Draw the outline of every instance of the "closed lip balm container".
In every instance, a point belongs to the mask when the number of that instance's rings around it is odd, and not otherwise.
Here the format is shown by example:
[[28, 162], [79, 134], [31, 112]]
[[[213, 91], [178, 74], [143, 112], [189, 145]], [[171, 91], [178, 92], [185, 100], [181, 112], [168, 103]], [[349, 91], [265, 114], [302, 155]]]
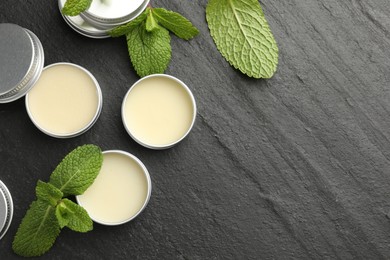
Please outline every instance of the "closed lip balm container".
[[61, 11], [67, 0], [58, 0], [59, 9], [66, 23], [77, 32], [85, 36], [92, 38], [106, 38], [110, 37], [108, 33], [110, 30], [116, 27], [127, 23], [134, 19], [144, 11], [150, 0], [111, 0], [107, 1], [97, 0], [92, 1], [91, 5], [88, 10], [85, 11], [76, 16], [65, 16]]
[[28, 114], [35, 126], [47, 135], [59, 138], [67, 138], [79, 135], [89, 130], [99, 117], [102, 107], [102, 94], [98, 82], [90, 72], [80, 66], [69, 63], [56, 63], [43, 68], [44, 60], [43, 48], [37, 36], [29, 30], [14, 24], [2, 23], [0, 29], [0, 103], [8, 103], [26, 96], [26, 107]]
[[10, 226], [13, 216], [13, 201], [10, 193], [8, 189], [5, 184], [1, 181], [0, 182], [0, 240], [2, 239], [8, 230]]
[[148, 148], [155, 149], [166, 149], [174, 146], [184, 139], [190, 132], [195, 122], [197, 109], [194, 97], [188, 86], [180, 80], [172, 76], [164, 74], [154, 74], [143, 78], [138, 81], [130, 88], [125, 97], [122, 104], [122, 120], [125, 128], [129, 135], [138, 143]]
[[138, 158], [131, 154], [120, 150], [103, 151], [103, 163], [100, 172], [92, 185], [81, 195], [76, 196], [77, 203], [85, 208], [92, 220], [103, 225], [120, 225], [132, 220], [136, 217], [144, 210], [150, 199], [152, 187], [151, 180], [148, 171], [142, 162]]

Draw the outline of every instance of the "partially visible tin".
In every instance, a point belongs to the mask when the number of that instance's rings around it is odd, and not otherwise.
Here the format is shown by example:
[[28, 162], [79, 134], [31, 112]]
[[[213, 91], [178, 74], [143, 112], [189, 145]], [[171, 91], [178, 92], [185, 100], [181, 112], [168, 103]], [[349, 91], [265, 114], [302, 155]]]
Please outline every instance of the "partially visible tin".
[[[84, 36], [92, 38], [99, 39], [109, 38], [110, 36], [108, 33], [109, 29], [100, 29], [93, 26], [93, 25], [86, 21], [80, 16], [68, 16], [64, 15], [61, 13], [63, 18], [68, 25], [75, 31]], [[66, 0], [58, 0], [59, 8], [61, 11], [66, 1]]]
[[[108, 33], [110, 30], [116, 27], [127, 23], [139, 16], [146, 8], [150, 0], [113, 0], [109, 1], [97, 0], [93, 0], [89, 9], [77, 16], [70, 17], [62, 14], [64, 19], [72, 29], [85, 36], [92, 38], [106, 38], [110, 37]], [[59, 9], [61, 10], [65, 4], [66, 0], [58, 0]]]
[[0, 44], [1, 48], [0, 53], [0, 103], [6, 103], [14, 101], [24, 96], [34, 85], [40, 76], [44, 62], [44, 53], [41, 43], [35, 34], [28, 30], [14, 24], [2, 23], [4, 24], [0, 24]]
[[3, 182], [0, 181], [0, 240], [3, 238], [10, 226], [12, 220], [13, 214], [13, 203], [11, 195], [9, 191]]

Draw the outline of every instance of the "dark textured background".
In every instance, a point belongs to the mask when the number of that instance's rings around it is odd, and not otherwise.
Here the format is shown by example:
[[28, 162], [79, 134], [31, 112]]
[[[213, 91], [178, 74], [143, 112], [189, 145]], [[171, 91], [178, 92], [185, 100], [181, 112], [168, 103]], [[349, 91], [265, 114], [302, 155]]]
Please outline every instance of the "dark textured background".
[[278, 73], [270, 80], [250, 79], [231, 68], [218, 52], [210, 36], [205, 19], [206, 0], [196, 1], [169, 0], [153, 1], [154, 6], [167, 8], [184, 14], [200, 29], [201, 34], [189, 43], [172, 36], [173, 56], [167, 73], [178, 77], [188, 84], [196, 98], [199, 110], [196, 123], [190, 135], [176, 147], [163, 151], [148, 150], [135, 143], [124, 130], [120, 116], [121, 102], [128, 88], [138, 79], [128, 59], [125, 39], [94, 40], [78, 35], [62, 20], [55, 0], [0, 0], [0, 22], [16, 23], [31, 30], [40, 38], [45, 50], [46, 65], [62, 61], [80, 64], [92, 72], [102, 87], [104, 102], [101, 117], [92, 129], [80, 137], [64, 140], [55, 139], [42, 134], [28, 118], [23, 100], [0, 106], [0, 178], [9, 188], [14, 198], [15, 212], [11, 228], [0, 244], [0, 259], [16, 258], [11, 249], [11, 242], [19, 224], [34, 196], [34, 189], [38, 179], [46, 181], [54, 168], [64, 156], [78, 145], [89, 143], [100, 145], [103, 149], [122, 149], [139, 157], [150, 171], [153, 184], [152, 198], [146, 210], [133, 222], [117, 227], [95, 226], [95, 230], [84, 235], [64, 230], [51, 250], [44, 257], [48, 259], [256, 259], [310, 259], [317, 258], [336, 259], [390, 259], [390, 89], [390, 4], [388, 0], [312, 0], [260, 1], [280, 48]]

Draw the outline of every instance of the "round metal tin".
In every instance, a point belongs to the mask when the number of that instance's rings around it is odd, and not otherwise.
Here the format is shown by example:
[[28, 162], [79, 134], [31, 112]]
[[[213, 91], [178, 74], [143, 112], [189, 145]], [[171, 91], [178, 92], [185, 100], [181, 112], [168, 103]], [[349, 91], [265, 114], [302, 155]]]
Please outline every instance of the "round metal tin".
[[[91, 219], [95, 222], [103, 225], [112, 226], [120, 225], [128, 222], [132, 220], [138, 216], [146, 207], [150, 199], [152, 190], [152, 184], [149, 172], [148, 171], [144, 164], [135, 156], [127, 152], [120, 150], [107, 150], [109, 151], [104, 151], [103, 154], [114, 153], [124, 155], [128, 157], [132, 160], [134, 161], [141, 167], [146, 178], [147, 184], [147, 194], [144, 202], [143, 205], [137, 213], [125, 220], [120, 222], [105, 222], [97, 219], [93, 217], [95, 216], [90, 215]], [[80, 204], [79, 196], [76, 196], [76, 200], [79, 205], [83, 206], [81, 202]]]
[[[121, 112], [122, 116], [122, 121], [127, 132], [131, 137], [131, 138], [144, 147], [157, 150], [161, 150], [170, 148], [174, 146], [183, 140], [190, 132], [195, 122], [197, 112], [197, 108], [196, 104], [195, 99], [191, 91], [186, 84], [177, 78], [170, 75], [164, 74], [153, 74], [142, 78], [132, 85], [132, 86], [128, 91], [123, 99]], [[193, 112], [191, 125], [189, 127], [186, 133], [179, 139], [174, 142], [164, 145], [156, 145], [142, 141], [138, 137], [133, 134], [131, 130], [131, 126], [127, 125], [125, 118], [125, 106], [126, 100], [128, 96], [131, 92], [134, 87], [140, 82], [151, 77], [166, 77], [172, 80], [177, 82], [185, 89], [189, 96], [192, 102]]]
[[0, 181], [0, 240], [1, 240], [8, 230], [12, 220], [13, 214], [13, 203], [11, 195], [9, 191], [3, 182]]
[[30, 31], [14, 24], [4, 23], [0, 25], [0, 48], [0, 103], [8, 103], [23, 97], [33, 86], [40, 76], [44, 62], [44, 54], [42, 46], [36, 35]]
[[25, 100], [26, 109], [29, 116], [31, 120], [37, 128], [47, 135], [58, 138], [70, 138], [78, 136], [84, 133], [90, 129], [95, 123], [99, 117], [101, 113], [103, 102], [102, 92], [99, 84], [94, 76], [86, 69], [78, 65], [71, 63], [61, 62], [59, 63], [52, 64], [48, 66], [47, 66], [42, 70], [44, 70], [48, 69], [54, 66], [63, 65], [67, 65], [75, 67], [81, 70], [87, 74], [94, 83], [94, 85], [96, 89], [98, 97], [98, 106], [96, 110], [96, 112], [94, 116], [88, 125], [87, 125], [78, 131], [70, 133], [64, 134], [60, 134], [51, 132], [40, 126], [35, 120], [30, 110], [29, 106], [28, 97], [28, 93]]

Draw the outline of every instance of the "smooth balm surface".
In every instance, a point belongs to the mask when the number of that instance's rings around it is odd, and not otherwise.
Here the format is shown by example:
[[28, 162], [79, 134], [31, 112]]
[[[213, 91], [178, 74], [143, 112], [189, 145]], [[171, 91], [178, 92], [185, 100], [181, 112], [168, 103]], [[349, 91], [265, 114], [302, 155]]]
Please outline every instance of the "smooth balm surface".
[[186, 135], [192, 124], [194, 115], [194, 104], [189, 93], [180, 83], [168, 77], [156, 76], [143, 79], [132, 87], [124, 101], [123, 108], [123, 119], [126, 127], [132, 136], [144, 143], [155, 146], [164, 146], [176, 142]]
[[103, 153], [103, 162], [101, 170], [99, 174], [92, 185], [87, 189], [83, 195], [76, 196], [79, 204], [85, 208], [92, 219], [100, 223], [109, 224], [124, 222], [137, 214], [143, 207], [148, 195], [148, 182], [142, 167], [133, 159], [124, 154], [116, 153]]
[[94, 118], [97, 112], [99, 105], [99, 96], [97, 88], [94, 81], [88, 73], [79, 67], [69, 64], [57, 64], [44, 69], [37, 83], [27, 95], [27, 105], [30, 116], [36, 125], [47, 132], [57, 135], [65, 135], [77, 132], [88, 126]]

